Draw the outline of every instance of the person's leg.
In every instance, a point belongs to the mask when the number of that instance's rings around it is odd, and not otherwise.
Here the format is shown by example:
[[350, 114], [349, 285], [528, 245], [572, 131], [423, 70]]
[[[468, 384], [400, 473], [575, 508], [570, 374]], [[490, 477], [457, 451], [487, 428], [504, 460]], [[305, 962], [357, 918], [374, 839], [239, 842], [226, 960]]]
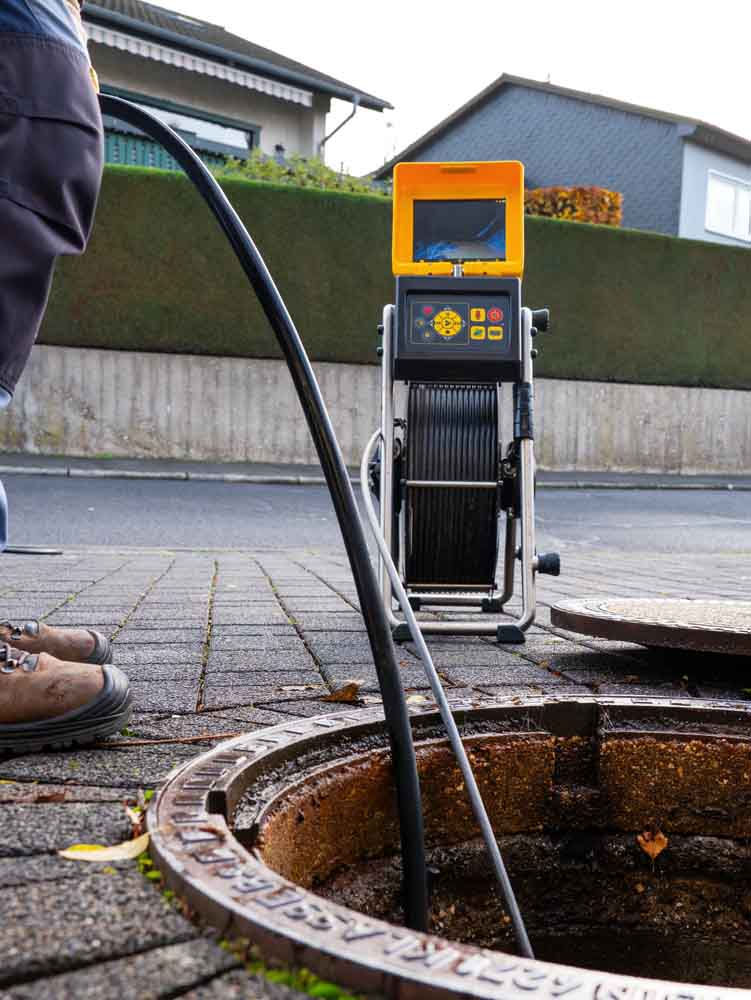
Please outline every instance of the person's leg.
[[[4, 551], [7, 545], [8, 539], [8, 511], [7, 496], [2, 482], [0, 479], [0, 552]], [[0, 387], [0, 411], [6, 409], [10, 403], [12, 398], [9, 392]]]
[[4, 551], [8, 542], [8, 511], [7, 496], [2, 482], [0, 479], [0, 553]]
[[[0, 118], [0, 388], [10, 398], [28, 359], [46, 308], [56, 257], [84, 252], [93, 220], [101, 177], [103, 156], [102, 125], [98, 104], [90, 82], [88, 61], [83, 54], [43, 38], [0, 36], [3, 96], [18, 97], [5, 103]], [[86, 742], [120, 731], [130, 716], [132, 700], [126, 675], [104, 662], [109, 658], [109, 641], [88, 630], [56, 629], [35, 621], [20, 625], [0, 622], [0, 751], [25, 752]], [[27, 110], [45, 108], [43, 116]]]

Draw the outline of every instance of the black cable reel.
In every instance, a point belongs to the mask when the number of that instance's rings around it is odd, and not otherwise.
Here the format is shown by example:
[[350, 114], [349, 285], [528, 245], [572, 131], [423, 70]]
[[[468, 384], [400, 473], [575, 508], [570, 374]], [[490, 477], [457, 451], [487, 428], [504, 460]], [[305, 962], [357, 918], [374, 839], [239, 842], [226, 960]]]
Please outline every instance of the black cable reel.
[[409, 487], [409, 483], [498, 482], [499, 464], [499, 391], [491, 384], [428, 384], [417, 382], [408, 386], [405, 500], [406, 581], [413, 590], [429, 590], [449, 588], [494, 589], [499, 543], [500, 494], [498, 488], [435, 486]]

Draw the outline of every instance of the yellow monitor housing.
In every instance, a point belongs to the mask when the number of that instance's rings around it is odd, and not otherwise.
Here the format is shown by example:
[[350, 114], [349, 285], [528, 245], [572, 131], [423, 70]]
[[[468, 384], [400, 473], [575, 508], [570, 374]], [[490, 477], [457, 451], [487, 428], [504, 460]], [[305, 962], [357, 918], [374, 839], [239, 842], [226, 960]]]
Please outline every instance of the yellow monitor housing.
[[[524, 167], [518, 160], [501, 162], [400, 163], [394, 168], [392, 266], [394, 275], [452, 275], [456, 264], [460, 264], [464, 275], [522, 277], [524, 262]], [[482, 224], [482, 230], [470, 241], [466, 239], [467, 226]], [[482, 242], [476, 238], [486, 232], [492, 235]]]

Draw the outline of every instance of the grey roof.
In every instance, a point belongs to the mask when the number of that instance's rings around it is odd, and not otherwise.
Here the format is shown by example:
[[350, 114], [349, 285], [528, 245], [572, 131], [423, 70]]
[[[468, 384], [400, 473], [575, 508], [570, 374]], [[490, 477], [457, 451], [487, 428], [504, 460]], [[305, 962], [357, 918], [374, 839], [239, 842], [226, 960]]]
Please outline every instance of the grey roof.
[[123, 30], [141, 37], [159, 41], [193, 53], [199, 54], [291, 84], [351, 102], [356, 96], [361, 106], [368, 109], [380, 111], [393, 107], [390, 103], [355, 87], [228, 32], [222, 27], [139, 0], [97, 0], [85, 4], [83, 11], [85, 20]]
[[506, 86], [516, 86], [574, 99], [641, 116], [674, 123], [678, 126], [682, 137], [751, 164], [751, 141], [745, 139], [694, 118], [682, 116], [544, 82], [503, 74], [487, 87], [403, 150], [395, 157], [373, 172], [374, 179], [386, 178], [398, 162], [409, 159], [419, 153], [421, 149], [456, 123], [471, 114], [486, 101], [496, 96]]

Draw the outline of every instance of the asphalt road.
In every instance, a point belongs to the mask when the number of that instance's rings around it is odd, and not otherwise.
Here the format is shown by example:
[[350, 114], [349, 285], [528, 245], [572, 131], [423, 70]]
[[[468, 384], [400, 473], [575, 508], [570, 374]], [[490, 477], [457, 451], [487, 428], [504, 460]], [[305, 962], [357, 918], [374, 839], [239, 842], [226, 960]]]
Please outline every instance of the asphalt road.
[[[74, 479], [14, 474], [4, 479], [10, 507], [10, 541], [15, 544], [216, 547], [268, 547], [314, 545], [337, 545], [341, 541], [334, 513], [325, 487], [274, 486], [170, 481]], [[617, 551], [691, 552], [734, 551], [751, 552], [751, 492], [718, 491], [598, 490], [540, 490], [537, 497], [538, 548], [564, 550], [580, 546]]]

